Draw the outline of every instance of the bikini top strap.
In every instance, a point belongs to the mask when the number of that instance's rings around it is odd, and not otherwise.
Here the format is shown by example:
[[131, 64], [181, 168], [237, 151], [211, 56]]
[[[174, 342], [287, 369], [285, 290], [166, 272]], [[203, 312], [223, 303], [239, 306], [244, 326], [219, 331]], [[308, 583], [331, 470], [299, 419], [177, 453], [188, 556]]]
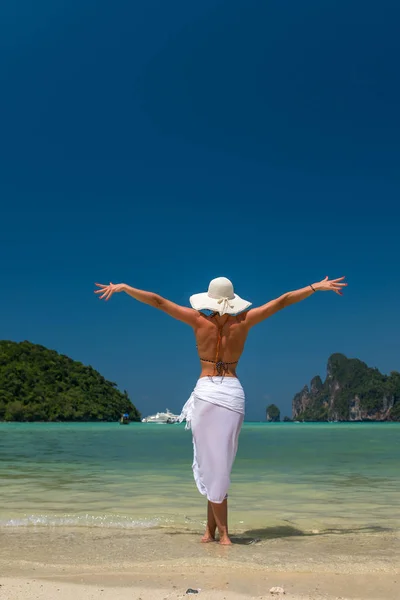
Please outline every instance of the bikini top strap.
[[224, 327], [227, 322], [227, 320], [224, 324], [218, 327], [218, 335], [217, 342], [216, 353], [215, 362], [217, 363], [218, 361], [220, 346], [222, 338], [222, 332]]

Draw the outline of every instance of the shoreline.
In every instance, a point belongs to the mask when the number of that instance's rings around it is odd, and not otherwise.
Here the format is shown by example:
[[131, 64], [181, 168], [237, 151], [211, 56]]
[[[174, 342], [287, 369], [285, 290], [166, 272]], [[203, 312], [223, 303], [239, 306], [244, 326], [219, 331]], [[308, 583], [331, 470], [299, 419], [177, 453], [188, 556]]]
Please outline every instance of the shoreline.
[[273, 598], [269, 591], [274, 586], [282, 586], [286, 593], [283, 597], [293, 600], [398, 600], [400, 579], [400, 537], [398, 531], [368, 533], [334, 532], [308, 537], [296, 536], [268, 538], [249, 544], [238, 534], [232, 533], [233, 547], [200, 543], [200, 532], [187, 531], [173, 532], [165, 528], [155, 528], [146, 532], [81, 528], [34, 528], [0, 529], [0, 594], [9, 600], [30, 600], [36, 598], [43, 600], [82, 600], [129, 600], [174, 599], [191, 596], [184, 594], [188, 588], [201, 589], [199, 600], [241, 600], [245, 598]]

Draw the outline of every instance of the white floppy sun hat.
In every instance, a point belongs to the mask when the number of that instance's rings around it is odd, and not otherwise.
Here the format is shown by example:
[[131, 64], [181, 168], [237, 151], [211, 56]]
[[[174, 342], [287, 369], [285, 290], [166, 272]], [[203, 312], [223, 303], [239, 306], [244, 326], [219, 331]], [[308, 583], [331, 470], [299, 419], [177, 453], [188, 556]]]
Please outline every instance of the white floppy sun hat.
[[218, 313], [222, 316], [224, 314], [236, 314], [244, 310], [249, 307], [252, 303], [243, 299], [234, 293], [233, 283], [225, 277], [219, 277], [212, 280], [209, 285], [208, 292], [200, 293], [190, 296], [190, 305], [196, 310], [202, 310], [207, 309]]

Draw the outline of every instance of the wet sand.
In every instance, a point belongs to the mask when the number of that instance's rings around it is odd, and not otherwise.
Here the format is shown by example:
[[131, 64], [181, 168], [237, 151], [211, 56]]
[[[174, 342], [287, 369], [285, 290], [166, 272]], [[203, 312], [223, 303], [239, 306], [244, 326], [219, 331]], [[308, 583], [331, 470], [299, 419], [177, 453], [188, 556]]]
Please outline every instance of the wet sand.
[[[55, 600], [89, 600], [100, 598], [104, 600], [148, 600], [193, 597], [214, 600], [236, 600], [247, 598], [270, 598], [270, 587], [281, 586], [286, 590], [285, 598], [301, 600], [398, 600], [400, 596], [400, 538], [398, 532], [373, 528], [357, 530], [300, 531], [289, 525], [262, 530], [244, 531], [232, 536], [235, 545], [228, 548], [199, 542], [199, 532], [159, 528], [143, 531], [79, 528], [0, 528], [0, 597], [9, 600]], [[185, 595], [187, 588], [202, 589], [198, 595]]]

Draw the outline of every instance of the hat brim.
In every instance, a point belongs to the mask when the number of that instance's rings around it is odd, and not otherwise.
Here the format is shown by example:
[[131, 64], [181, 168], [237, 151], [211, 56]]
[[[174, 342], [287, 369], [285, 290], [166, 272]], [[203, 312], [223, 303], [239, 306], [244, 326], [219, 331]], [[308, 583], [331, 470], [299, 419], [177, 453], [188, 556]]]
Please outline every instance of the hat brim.
[[223, 305], [216, 300], [210, 297], [207, 292], [192, 295], [190, 298], [190, 305], [196, 310], [210, 310], [219, 313], [220, 315], [225, 314], [229, 314], [234, 315], [239, 313], [248, 308], [252, 303], [245, 300], [236, 294], [234, 294], [234, 298], [229, 300], [229, 305], [224, 312], [220, 312], [223, 310]]

